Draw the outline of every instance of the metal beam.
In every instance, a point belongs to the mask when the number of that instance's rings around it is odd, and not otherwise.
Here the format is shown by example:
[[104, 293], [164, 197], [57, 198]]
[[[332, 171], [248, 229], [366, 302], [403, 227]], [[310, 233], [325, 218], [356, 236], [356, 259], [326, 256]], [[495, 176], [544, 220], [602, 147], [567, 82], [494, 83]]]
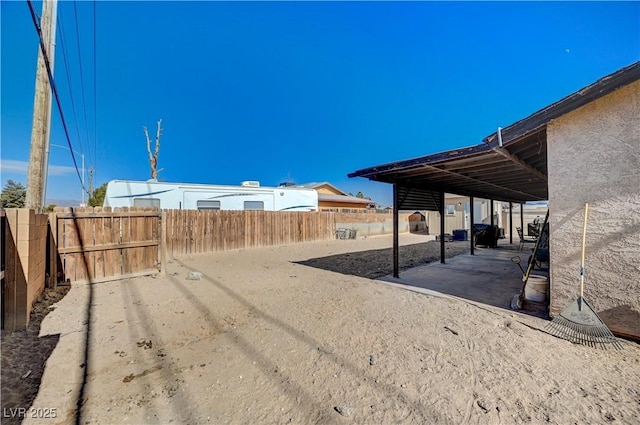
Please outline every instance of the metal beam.
[[512, 221], [513, 217], [513, 213], [512, 212], [513, 206], [512, 202], [509, 202], [509, 230], [510, 240], [510, 244], [513, 244], [513, 225]]
[[445, 242], [444, 238], [445, 230], [445, 195], [444, 191], [441, 191], [440, 194], [440, 239], [441, 259], [441, 263], [445, 264]]
[[452, 171], [446, 170], [430, 165], [423, 165], [423, 167], [434, 169], [440, 172], [448, 175], [452, 175], [460, 178], [460, 179], [474, 182], [483, 186], [490, 186], [498, 189], [523, 195], [525, 195], [526, 199], [536, 199], [540, 197], [530, 193], [517, 190], [485, 181], [466, 176]]
[[395, 278], [399, 278], [399, 214], [398, 210], [399, 206], [398, 195], [398, 189], [397, 184], [393, 184], [393, 275]]
[[493, 147], [492, 150], [497, 153], [516, 164], [521, 168], [538, 177], [542, 179], [546, 182], [548, 181], [548, 176], [526, 163], [516, 156], [510, 153], [503, 148]]
[[490, 218], [491, 216], [490, 222], [491, 226], [494, 226], [494, 200], [492, 199], [490, 199]]
[[469, 230], [470, 238], [470, 255], [474, 255], [474, 223], [474, 198], [472, 195], [470, 198], [470, 232]]
[[523, 203], [520, 203], [520, 226], [522, 233], [523, 238], [525, 234], [524, 231], [524, 226], [523, 209]]

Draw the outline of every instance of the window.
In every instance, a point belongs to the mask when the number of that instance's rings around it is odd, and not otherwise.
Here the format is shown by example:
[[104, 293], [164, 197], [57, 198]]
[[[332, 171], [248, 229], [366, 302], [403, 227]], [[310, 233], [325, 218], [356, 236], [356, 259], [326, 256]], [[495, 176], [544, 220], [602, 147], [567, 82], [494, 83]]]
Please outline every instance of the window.
[[134, 198], [134, 207], [149, 207], [160, 208], [160, 199], [158, 198]]
[[216, 200], [198, 200], [197, 203], [197, 209], [200, 210], [220, 210], [220, 201]]
[[453, 205], [446, 205], [445, 208], [445, 214], [448, 215], [455, 215], [455, 206]]
[[244, 201], [244, 210], [264, 210], [264, 202], [262, 201]]

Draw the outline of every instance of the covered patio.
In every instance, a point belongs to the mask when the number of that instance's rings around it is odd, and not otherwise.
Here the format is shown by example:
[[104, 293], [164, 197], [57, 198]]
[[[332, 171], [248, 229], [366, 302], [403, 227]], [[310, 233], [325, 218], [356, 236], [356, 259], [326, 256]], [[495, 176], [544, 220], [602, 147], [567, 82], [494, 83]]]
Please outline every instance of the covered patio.
[[[529, 201], [549, 201], [549, 185], [547, 151], [547, 129], [552, 121], [618, 90], [640, 79], [640, 61], [615, 72], [505, 128], [498, 127], [497, 131], [484, 138], [482, 144], [442, 152], [420, 157], [373, 166], [348, 174], [349, 178], [360, 177], [375, 181], [393, 184], [394, 240], [394, 276], [398, 278], [397, 267], [397, 227], [399, 210], [420, 210], [439, 211], [441, 219], [441, 262], [444, 262], [444, 193], [468, 196], [472, 205], [476, 198], [513, 203], [522, 204]], [[475, 229], [471, 225], [470, 252], [474, 255], [473, 233]], [[473, 208], [471, 208], [471, 223], [474, 223]]]
[[[640, 75], [640, 61], [609, 75], [505, 128], [497, 127], [496, 131], [483, 139], [481, 144], [374, 166], [349, 173], [349, 178], [360, 177], [393, 185], [394, 234], [393, 239], [393, 279], [404, 279], [431, 290], [438, 290], [435, 277], [439, 274], [447, 293], [473, 294], [484, 273], [481, 263], [469, 263], [476, 256], [474, 207], [470, 208], [469, 255], [463, 260], [452, 260], [451, 268], [445, 267], [445, 193], [468, 197], [472, 206], [476, 198], [490, 200], [492, 227], [494, 201], [508, 202], [510, 214], [509, 244], [513, 244], [512, 204], [520, 204], [521, 218], [524, 202], [549, 201], [553, 211], [550, 215], [551, 242], [549, 251], [551, 282], [551, 315], [557, 314], [575, 293], [576, 246], [579, 239], [580, 218], [585, 202], [597, 203], [600, 216], [591, 221], [601, 234], [611, 235], [610, 239], [593, 242], [588, 248], [598, 252], [611, 245], [610, 240], [619, 241], [612, 229], [634, 220], [633, 211], [637, 201], [637, 186], [632, 187], [638, 176], [627, 163], [637, 155], [637, 120], [627, 118], [637, 112], [637, 99], [634, 95]], [[398, 275], [398, 214], [399, 210], [419, 210], [438, 211], [440, 215], [440, 266], [432, 265], [408, 274]], [[633, 290], [623, 288], [612, 298], [612, 291], [600, 291], [594, 286], [593, 292], [596, 304], [602, 299], [601, 314], [613, 310], [621, 313], [604, 321], [613, 326], [623, 325], [616, 332], [638, 338], [637, 325], [629, 325], [637, 316]], [[622, 232], [625, 242], [617, 249], [621, 254], [614, 265], [608, 264], [606, 255], [595, 252], [598, 278], [617, 288], [616, 273], [626, 273], [625, 265], [637, 258], [630, 246], [635, 243]], [[499, 270], [490, 267], [490, 278], [499, 283], [503, 280]], [[616, 222], [607, 222], [612, 207], [616, 210]], [[470, 272], [453, 278], [464, 265]], [[548, 160], [547, 149], [555, 149], [555, 155]], [[483, 255], [478, 255], [478, 260], [493, 261]], [[605, 172], [599, 169], [615, 171], [611, 177]], [[519, 274], [517, 266], [511, 264], [514, 273]], [[607, 139], [606, 144], [592, 142]], [[586, 152], [578, 159], [576, 152]], [[425, 282], [418, 282], [421, 274]]]
[[[501, 129], [485, 139], [483, 144], [378, 166], [354, 172], [349, 177], [362, 177], [393, 184], [394, 215], [393, 256], [393, 273], [387, 280], [396, 283], [465, 299], [507, 309], [515, 308], [539, 317], [548, 318], [548, 294], [545, 302], [528, 301], [524, 296], [524, 273], [510, 258], [520, 255], [523, 267], [526, 271], [530, 253], [529, 246], [519, 252], [519, 240], [514, 241], [513, 214], [514, 203], [520, 205], [520, 229], [524, 229], [523, 216], [523, 204], [528, 201], [545, 201], [548, 197], [546, 126], [534, 125], [532, 129], [517, 123], [507, 129]], [[399, 210], [421, 210], [438, 211], [440, 216], [440, 262], [404, 271], [400, 276], [398, 241], [398, 214]], [[445, 193], [468, 196], [470, 208], [469, 254], [453, 257], [446, 265], [445, 256]], [[496, 241], [494, 248], [477, 248], [474, 209], [474, 203], [477, 198], [489, 200], [491, 225], [494, 226], [494, 201], [509, 202], [509, 240]], [[548, 278], [548, 268], [543, 275]]]
[[[498, 128], [497, 132], [485, 139], [483, 144], [444, 152], [418, 158], [380, 165], [351, 173], [348, 177], [364, 177], [371, 180], [393, 184], [394, 242], [394, 277], [398, 278], [397, 257], [398, 211], [403, 210], [419, 210], [438, 211], [440, 215], [441, 262], [444, 263], [445, 235], [445, 193], [468, 196], [472, 206], [476, 198], [490, 200], [491, 222], [493, 227], [494, 201], [509, 202], [510, 223], [514, 222], [511, 215], [514, 203], [520, 204], [521, 220], [524, 203], [528, 201], [544, 201], [548, 199], [546, 126], [536, 125], [530, 130], [518, 123], [506, 129]], [[470, 208], [470, 254], [475, 255], [474, 208]], [[513, 244], [514, 229], [509, 229], [509, 243]]]

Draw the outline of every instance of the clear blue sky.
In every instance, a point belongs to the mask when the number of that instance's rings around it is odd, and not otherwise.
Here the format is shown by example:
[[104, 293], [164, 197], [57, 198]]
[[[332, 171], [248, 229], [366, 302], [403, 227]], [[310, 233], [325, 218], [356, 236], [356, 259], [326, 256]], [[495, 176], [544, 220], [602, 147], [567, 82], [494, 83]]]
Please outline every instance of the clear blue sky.
[[[289, 177], [296, 182], [327, 181], [348, 192], [362, 192], [382, 204], [391, 204], [391, 186], [347, 177], [348, 173], [361, 168], [480, 143], [482, 138], [617, 70], [640, 59], [640, 7], [638, 2], [547, 2], [543, 3], [423, 2], [392, 3], [382, 2], [98, 2], [96, 6], [96, 77], [94, 94], [93, 2], [76, 2], [85, 95], [83, 104], [73, 1], [60, 1], [58, 8], [59, 17], [55, 72], [74, 149], [85, 154], [86, 165], [96, 167], [96, 186], [112, 179], [147, 180], [150, 176], [143, 125], [154, 135], [156, 120], [164, 119], [159, 159], [161, 181], [236, 184], [243, 180], [258, 180], [264, 185], [276, 185]], [[32, 120], [35, 70], [38, 42], [26, 1], [1, 2], [1, 132], [2, 186], [9, 178], [25, 184]], [[68, 150], [51, 148], [48, 198], [80, 200], [80, 184]], [[51, 143], [66, 145], [60, 117], [54, 104]], [[76, 116], [71, 105], [66, 70], [70, 74]], [[65, 44], [68, 70], [63, 59], [61, 41]]]

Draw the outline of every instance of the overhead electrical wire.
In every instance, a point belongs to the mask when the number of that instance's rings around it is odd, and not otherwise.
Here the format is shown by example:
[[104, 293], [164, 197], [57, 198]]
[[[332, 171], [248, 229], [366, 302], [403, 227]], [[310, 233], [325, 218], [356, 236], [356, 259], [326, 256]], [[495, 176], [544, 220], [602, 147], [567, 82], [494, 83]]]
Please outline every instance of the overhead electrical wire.
[[63, 112], [59, 94], [53, 75], [47, 51], [43, 40], [41, 28], [36, 15], [32, 0], [26, 0], [29, 8], [34, 25], [38, 35], [40, 48], [43, 55], [44, 61], [52, 91], [56, 100], [64, 131], [69, 148], [78, 177], [83, 191], [86, 192], [85, 186], [82, 180], [70, 139], [68, 128]]
[[96, 51], [97, 41], [96, 33], [97, 21], [96, 17], [97, 15], [97, 2], [98, 1], [94, 0], [93, 5], [93, 18], [94, 22], [93, 29], [93, 52], [94, 90], [94, 164], [94, 179], [97, 166], [97, 59], [97, 55]]
[[78, 20], [77, 7], [77, 1], [74, 0], [74, 6], [75, 24], [78, 54], [79, 68], [80, 73], [81, 87], [83, 107], [84, 112], [85, 126], [86, 138], [88, 146], [89, 158], [91, 158], [91, 150], [89, 140], [88, 122], [86, 104], [85, 89], [81, 56], [81, 48], [80, 41]]
[[80, 146], [80, 151], [84, 154], [84, 148], [81, 135], [73, 93], [66, 50], [65, 44], [65, 40], [64, 36], [65, 32], [62, 17], [63, 16], [59, 15], [58, 20], [60, 24], [60, 35], [61, 45], [66, 74], [69, 90], [70, 99], [74, 118], [75, 122], [76, 130], [77, 135]]

